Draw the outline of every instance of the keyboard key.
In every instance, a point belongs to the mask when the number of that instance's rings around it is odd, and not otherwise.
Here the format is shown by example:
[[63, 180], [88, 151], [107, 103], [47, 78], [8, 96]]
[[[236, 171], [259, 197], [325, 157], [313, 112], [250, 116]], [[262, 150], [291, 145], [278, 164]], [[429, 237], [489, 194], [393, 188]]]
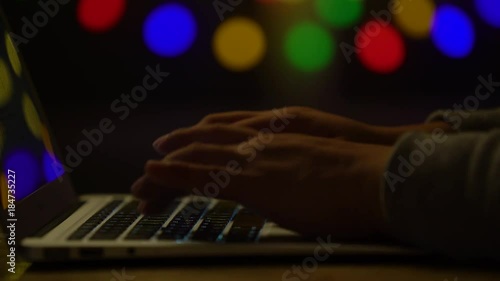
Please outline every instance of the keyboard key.
[[127, 235], [125, 239], [130, 240], [146, 240], [152, 238], [156, 233], [163, 225], [169, 218], [178, 206], [181, 201], [174, 201], [167, 209], [163, 214], [148, 216], [144, 216], [134, 227]]
[[138, 211], [137, 212], [138, 201], [132, 201], [127, 204], [104, 223], [90, 239], [93, 240], [113, 240], [118, 238], [129, 226], [133, 224], [140, 215]]
[[235, 217], [233, 224], [227, 235], [225, 239], [226, 242], [248, 242], [246, 243], [256, 242], [259, 234], [266, 221], [266, 220], [259, 215], [252, 211], [247, 209], [241, 209]]
[[191, 231], [194, 226], [199, 220], [205, 211], [211, 201], [208, 200], [200, 202], [190, 202], [180, 211], [176, 215], [169, 223], [167, 226], [162, 229], [158, 239], [167, 240], [177, 240], [184, 239]]
[[221, 201], [216, 204], [216, 206], [207, 212], [204, 218], [202, 223], [193, 235], [192, 239], [197, 240], [212, 242], [217, 241], [219, 237], [233, 217], [236, 210], [237, 204], [231, 202]]
[[91, 231], [105, 220], [124, 200], [114, 200], [109, 203], [96, 213], [78, 228], [75, 232], [71, 234], [68, 240], [80, 240], [87, 236]]

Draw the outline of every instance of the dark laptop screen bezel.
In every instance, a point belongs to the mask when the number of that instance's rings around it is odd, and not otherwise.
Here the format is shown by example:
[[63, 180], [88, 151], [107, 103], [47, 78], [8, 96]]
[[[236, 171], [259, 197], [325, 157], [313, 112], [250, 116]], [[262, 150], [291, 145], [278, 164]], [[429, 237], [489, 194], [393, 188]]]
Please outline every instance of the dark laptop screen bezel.
[[[16, 239], [19, 240], [34, 234], [44, 226], [76, 204], [78, 202], [78, 198], [74, 190], [68, 174], [64, 173], [60, 178], [53, 181], [42, 186], [30, 195], [16, 203], [16, 216], [18, 220], [16, 227]], [[19, 52], [19, 58], [24, 70], [23, 77], [29, 86], [33, 102], [38, 109], [40, 117], [45, 124], [49, 132], [55, 153], [58, 159], [62, 159], [61, 154], [52, 133], [47, 119], [44, 113], [36, 91], [21, 54]], [[6, 31], [10, 33], [11, 31], [9, 24], [2, 5], [0, 5], [0, 20]], [[5, 225], [5, 220], [6, 214], [2, 210], [3, 217], [0, 224]], [[0, 36], [4, 36], [3, 29], [0, 34]]]

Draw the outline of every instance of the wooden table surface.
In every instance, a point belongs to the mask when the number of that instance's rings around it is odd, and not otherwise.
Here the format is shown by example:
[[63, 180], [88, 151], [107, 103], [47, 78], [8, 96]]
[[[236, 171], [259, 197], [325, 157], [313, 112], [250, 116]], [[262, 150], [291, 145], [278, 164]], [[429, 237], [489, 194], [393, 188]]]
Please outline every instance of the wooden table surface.
[[230, 263], [223, 261], [210, 261], [210, 260], [191, 262], [189, 260], [180, 262], [164, 261], [133, 263], [102, 263], [98, 266], [92, 265], [82, 266], [53, 265], [48, 267], [44, 265], [34, 265], [21, 280], [30, 281], [154, 281], [166, 280], [179, 281], [222, 281], [227, 280], [258, 281], [262, 280], [293, 281], [403, 281], [500, 281], [500, 267], [493, 265], [483, 266], [485, 264], [467, 265], [450, 262], [444, 263], [426, 260], [418, 261], [377, 261], [376, 259], [368, 261], [358, 261], [354, 260], [346, 261], [340, 260], [328, 261], [319, 265], [316, 270], [312, 270], [310, 274], [304, 271], [302, 276], [293, 274], [283, 277], [285, 272], [292, 269], [292, 265], [300, 265], [302, 260], [288, 260], [284, 261], [274, 260], [270, 262], [249, 259], [242, 262]]

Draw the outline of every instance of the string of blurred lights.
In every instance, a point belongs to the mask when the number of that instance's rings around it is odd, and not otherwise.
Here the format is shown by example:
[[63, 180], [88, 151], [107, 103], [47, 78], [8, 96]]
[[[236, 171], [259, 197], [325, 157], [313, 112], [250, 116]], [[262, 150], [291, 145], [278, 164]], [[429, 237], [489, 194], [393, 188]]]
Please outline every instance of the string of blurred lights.
[[[456, 59], [467, 57], [473, 51], [476, 39], [474, 25], [468, 14], [455, 4], [446, 4], [436, 5], [434, 0], [422, 0], [403, 3], [399, 13], [393, 15], [394, 21], [380, 27], [380, 22], [374, 20], [366, 9], [364, 0], [314, 0], [314, 10], [317, 16], [318, 22], [296, 22], [283, 37], [284, 53], [289, 64], [299, 70], [309, 72], [322, 70], [332, 63], [337, 52], [338, 44], [331, 34], [333, 30], [360, 27], [358, 32], [369, 32], [370, 25], [379, 24], [380, 32], [367, 46], [356, 45], [360, 62], [369, 70], [379, 73], [393, 73], [402, 66], [407, 55], [404, 36], [413, 39], [424, 39], [430, 36], [435, 47], [445, 56]], [[181, 3], [171, 2], [161, 4], [152, 10], [144, 22], [143, 31], [144, 41], [149, 50], [159, 56], [169, 58], [177, 57], [187, 52], [195, 42], [198, 30], [195, 14]], [[267, 42], [264, 30], [261, 25], [252, 19], [240, 17], [226, 20], [219, 25], [214, 32], [212, 45], [214, 56], [219, 64], [229, 70], [237, 72], [252, 69], [262, 60], [267, 48]], [[81, 26], [90, 32], [107, 32], [114, 28], [124, 15], [127, 0], [79, 0], [77, 15]], [[500, 2], [496, 0], [475, 0], [476, 11], [485, 23], [500, 29]], [[307, 4], [311, 1], [291, 0], [255, 0], [262, 4]], [[367, 18], [365, 22], [361, 22], [363, 18]]]
[[[317, 21], [305, 20], [293, 23], [282, 37], [284, 57], [295, 70], [307, 72], [321, 71], [333, 63], [340, 44], [332, 35], [333, 31], [355, 29], [358, 37], [369, 36], [369, 42], [358, 40], [354, 42], [358, 50], [357, 57], [367, 70], [383, 74], [395, 73], [404, 63], [407, 55], [405, 37], [415, 40], [430, 39], [438, 51], [450, 59], [460, 59], [469, 56], [474, 50], [476, 39], [475, 24], [470, 15], [456, 4], [436, 4], [435, 0], [412, 1], [409, 6], [392, 15], [393, 19], [384, 23], [373, 17], [373, 11], [366, 11], [364, 0], [312, 0]], [[40, 142], [43, 148], [41, 153], [26, 150], [21, 147], [5, 150], [9, 129], [5, 120], [0, 120], [0, 154], [4, 160], [1, 166], [27, 171], [18, 187], [20, 191], [19, 198], [32, 192], [42, 180], [50, 181], [60, 176], [53, 168], [56, 162], [48, 131], [41, 121], [32, 100], [26, 93], [14, 98], [14, 94], [27, 90], [20, 88], [23, 71], [17, 52], [10, 37], [4, 33], [0, 50], [0, 108], [11, 106], [21, 106], [23, 111], [24, 125], [32, 136], [33, 141]], [[143, 26], [143, 41], [150, 52], [167, 59], [179, 57], [188, 52], [195, 43], [199, 31], [196, 16], [187, 6], [177, 2], [168, 2], [157, 5], [145, 18]], [[265, 29], [256, 20], [239, 15], [224, 20], [214, 31], [212, 39], [213, 55], [219, 64], [230, 71], [240, 72], [252, 69], [261, 62], [269, 46]], [[87, 31], [93, 33], [105, 33], [115, 29], [123, 19], [127, 8], [127, 0], [79, 0], [76, 13], [79, 24]], [[485, 23], [494, 28], [500, 28], [500, 0], [474, 0], [475, 11]], [[254, 0], [260, 4], [284, 4], [305, 5], [312, 2], [301, 0]], [[0, 190], [5, 194], [7, 190], [4, 171], [0, 172]], [[375, 36], [371, 36], [375, 26], [378, 31]]]

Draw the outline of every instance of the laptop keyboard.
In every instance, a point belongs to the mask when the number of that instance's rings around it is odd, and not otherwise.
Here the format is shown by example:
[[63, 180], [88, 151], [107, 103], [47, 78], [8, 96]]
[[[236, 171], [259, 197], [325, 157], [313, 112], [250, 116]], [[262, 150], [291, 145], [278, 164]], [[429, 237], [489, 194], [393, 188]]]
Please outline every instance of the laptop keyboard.
[[[80, 226], [68, 239], [73, 241], [87, 239], [94, 241], [105, 241], [116, 240], [124, 234], [123, 240], [149, 240], [155, 238], [159, 240], [190, 240], [210, 242], [252, 243], [257, 241], [260, 232], [266, 221], [259, 215], [245, 208], [239, 208], [236, 203], [225, 201], [219, 201], [209, 209], [211, 200], [199, 200], [187, 202], [177, 213], [176, 211], [181, 203], [180, 199], [175, 201], [162, 214], [149, 216], [141, 216], [137, 209], [138, 201], [132, 201], [128, 202], [116, 212], [114, 211], [124, 202], [120, 200], [115, 200], [109, 203]], [[225, 233], [226, 228], [232, 223], [230, 229]], [[128, 231], [131, 225], [134, 226]]]
[[243, 209], [235, 216], [233, 224], [227, 236], [226, 242], [252, 242], [256, 240], [260, 231], [265, 224], [266, 220], [254, 212], [247, 209]]
[[133, 201], [128, 203], [117, 212], [101, 226], [98, 230], [90, 239], [93, 240], [115, 240], [123, 233], [127, 230], [129, 226], [133, 224], [140, 214], [137, 210], [138, 205], [138, 201]]
[[98, 212], [95, 214], [79, 227], [68, 239], [71, 240], [80, 240], [87, 236], [91, 231], [105, 220], [123, 201], [121, 200], [114, 200], [109, 203]]
[[199, 221], [209, 204], [209, 201], [197, 203], [190, 202], [181, 210], [178, 213], [166, 227], [161, 230], [161, 233], [158, 239], [165, 240], [178, 240], [183, 239], [187, 236], [198, 221]]
[[180, 201], [175, 201], [170, 205], [164, 213], [159, 215], [145, 216], [140, 220], [128, 234], [125, 238], [127, 240], [146, 240], [152, 238], [170, 217], [179, 205]]
[[220, 202], [208, 212], [203, 221], [193, 236], [194, 241], [195, 240], [209, 241], [212, 242], [217, 241], [219, 237], [223, 232], [226, 227], [232, 219], [237, 207], [237, 204], [230, 202]]

